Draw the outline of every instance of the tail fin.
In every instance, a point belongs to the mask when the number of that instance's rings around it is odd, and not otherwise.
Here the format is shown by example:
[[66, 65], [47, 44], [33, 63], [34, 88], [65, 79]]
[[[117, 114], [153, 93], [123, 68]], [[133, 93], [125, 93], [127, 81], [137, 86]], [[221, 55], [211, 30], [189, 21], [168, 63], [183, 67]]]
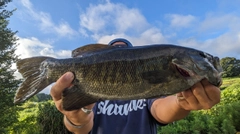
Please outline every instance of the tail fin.
[[18, 70], [22, 75], [24, 79], [23, 83], [22, 83], [18, 89], [14, 99], [14, 103], [18, 103], [22, 102], [36, 94], [42, 90], [50, 84], [51, 84], [47, 79], [45, 69], [41, 69], [40, 67], [42, 62], [47, 59], [52, 58], [50, 57], [31, 57], [33, 58], [29, 58], [23, 59], [17, 62], [17, 68]]

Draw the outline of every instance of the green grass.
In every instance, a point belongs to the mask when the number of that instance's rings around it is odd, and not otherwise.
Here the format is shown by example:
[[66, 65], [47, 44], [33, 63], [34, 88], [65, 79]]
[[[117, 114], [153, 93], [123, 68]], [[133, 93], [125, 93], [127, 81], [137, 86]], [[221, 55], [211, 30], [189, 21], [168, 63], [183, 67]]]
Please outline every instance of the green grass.
[[231, 85], [235, 83], [240, 83], [240, 77], [235, 77], [231, 78], [223, 78], [223, 82], [220, 88], [223, 89], [224, 89]]

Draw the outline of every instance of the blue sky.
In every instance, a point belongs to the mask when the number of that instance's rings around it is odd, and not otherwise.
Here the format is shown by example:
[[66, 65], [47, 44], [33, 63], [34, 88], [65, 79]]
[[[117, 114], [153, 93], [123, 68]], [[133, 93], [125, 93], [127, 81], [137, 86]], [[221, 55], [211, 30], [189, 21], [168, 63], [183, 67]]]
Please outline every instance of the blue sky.
[[240, 0], [203, 0], [199, 1], [185, 0], [154, 0], [150, 1], [124, 0], [121, 1], [117, 0], [73, 0], [69, 1], [65, 0], [40, 0], [14, 0], [8, 6], [9, 9], [17, 8], [10, 20], [10, 29], [18, 31], [17, 35], [19, 38], [19, 46], [17, 52], [22, 58], [40, 55], [46, 55], [61, 58], [70, 57], [70, 53], [74, 48], [91, 43], [107, 43], [112, 39], [119, 37], [123, 37], [131, 41], [134, 46], [151, 44], [156, 43], [167, 43], [191, 47], [205, 51], [222, 58], [228, 56], [239, 58], [240, 52], [240, 7]]

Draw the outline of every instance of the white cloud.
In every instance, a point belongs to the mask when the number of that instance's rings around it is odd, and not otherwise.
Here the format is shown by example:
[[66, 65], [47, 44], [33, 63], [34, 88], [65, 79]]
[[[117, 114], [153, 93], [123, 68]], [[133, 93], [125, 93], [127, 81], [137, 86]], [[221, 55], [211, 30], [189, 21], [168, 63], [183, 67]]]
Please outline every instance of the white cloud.
[[143, 45], [152, 44], [167, 43], [167, 41], [164, 37], [159, 30], [160, 29], [154, 28], [150, 28], [152, 29], [147, 29], [142, 33], [136, 36], [131, 36], [124, 34], [115, 34], [102, 36], [98, 38], [98, 42], [101, 43], [107, 44], [108, 43], [112, 40], [116, 38], [125, 38], [129, 40], [134, 46], [139, 46]]
[[32, 4], [29, 0], [21, 0], [22, 5], [26, 8], [26, 10], [25, 14], [27, 14], [30, 16], [30, 20], [31, 18], [35, 20], [40, 27], [43, 32], [48, 33], [54, 33], [60, 36], [65, 36], [70, 37], [77, 34], [77, 31], [73, 30], [66, 21], [62, 20], [59, 24], [56, 24], [52, 21], [51, 16], [50, 14], [40, 11], [35, 10], [34, 6]]
[[[167, 35], [162, 33], [161, 30], [150, 24], [149, 24], [145, 18], [138, 9], [125, 7], [125, 5], [113, 3], [107, 1], [106, 3], [97, 5], [90, 5], [80, 16], [80, 24], [82, 33], [87, 37], [91, 37], [96, 40], [100, 43], [107, 43], [111, 40], [115, 38], [125, 38], [129, 40], [134, 45], [143, 45], [157, 43], [173, 43], [169, 41], [173, 35], [177, 39], [173, 42], [183, 46], [195, 48], [200, 50], [205, 51], [222, 58], [228, 56], [238, 56], [240, 49], [239, 33], [240, 25], [238, 24], [240, 20], [238, 16], [233, 14], [229, 14], [217, 15], [217, 13], [212, 13], [207, 14], [204, 19], [200, 20], [198, 17], [191, 15], [171, 14], [167, 14], [166, 17], [170, 22], [170, 26], [163, 29], [170, 31]], [[187, 33], [191, 33], [192, 37], [182, 38], [177, 38], [178, 34], [175, 29], [178, 28], [187, 28], [191, 31], [186, 31]], [[197, 36], [198, 36], [199, 32], [202, 36], [207, 35], [209, 37], [204, 40], [199, 40]], [[213, 38], [209, 36], [209, 29], [217, 33]], [[224, 31], [225, 28], [228, 28], [228, 31]]]
[[16, 50], [16, 54], [20, 55], [21, 58], [24, 58], [33, 56], [37, 56], [41, 55], [42, 51], [45, 51], [47, 49], [52, 48], [52, 46], [48, 44], [44, 43], [43, 43], [36, 38], [32, 37], [33, 38], [19, 38], [18, 43], [19, 44]]
[[147, 25], [148, 25], [144, 16], [140, 13], [138, 9], [131, 8], [127, 8], [125, 5], [121, 4], [116, 4], [109, 2], [105, 2], [107, 3], [96, 5], [90, 5], [86, 10], [86, 12], [81, 14], [80, 17], [80, 24], [81, 28], [83, 28], [93, 33], [98, 33], [103, 32], [103, 35], [105, 30], [108, 29], [108, 31], [112, 31], [112, 33], [118, 32], [122, 33], [132, 29], [139, 30], [145, 29]]
[[71, 51], [69, 50], [57, 50], [59, 51], [54, 50], [53, 46], [50, 44], [42, 42], [36, 38], [35, 37], [27, 38], [23, 38], [19, 37], [18, 43], [19, 45], [17, 46], [16, 53], [18, 55], [20, 55], [20, 58], [25, 58], [35, 56], [49, 56], [59, 58], [63, 58], [70, 57], [71, 55]]
[[167, 18], [170, 20], [170, 26], [173, 27], [181, 28], [185, 28], [190, 26], [197, 20], [195, 16], [191, 15], [187, 15], [173, 14], [167, 14], [166, 17]]
[[149, 25], [144, 16], [140, 13], [138, 9], [129, 9], [119, 6], [120, 7], [116, 7], [117, 11], [116, 15], [113, 19], [112, 17], [113, 22], [115, 22], [115, 26], [119, 33], [124, 32], [131, 30], [135, 30], [133, 31], [138, 32], [145, 30]]
[[71, 28], [67, 22], [64, 21], [60, 23], [59, 26], [55, 27], [57, 26], [53, 27], [54, 28], [54, 32], [55, 31], [59, 34], [57, 35], [64, 36], [69, 36], [70, 38], [71, 35], [75, 35], [78, 33], [76, 31]]
[[240, 27], [239, 23], [240, 21], [240, 17], [238, 14], [232, 13], [221, 14], [212, 12], [207, 14], [205, 18], [201, 21], [200, 21], [198, 26], [196, 28], [198, 33], [199, 31], [201, 35], [206, 35], [207, 39], [200, 41], [196, 41], [198, 40], [194, 39], [196, 43], [194, 48], [199, 48], [222, 58], [225, 57], [233, 57], [240, 58]]
[[161, 33], [159, 29], [153, 27], [149, 29], [148, 29], [142, 33], [141, 34], [140, 38], [141, 38], [145, 41], [140, 41], [145, 43], [143, 44], [154, 44], [159, 43], [157, 44], [162, 43], [166, 43], [168, 42], [165, 38], [163, 34]]
[[[15, 53], [20, 56], [21, 59], [26, 58], [32, 57], [35, 56], [48, 56], [58, 58], [66, 58], [71, 56], [71, 51], [69, 50], [57, 50], [59, 51], [54, 50], [53, 46], [50, 44], [39, 41], [38, 39], [34, 37], [29, 38], [25, 38], [17, 37], [20, 39], [16, 42], [20, 45], [18, 45], [16, 50]], [[19, 72], [15, 72], [16, 79], [17, 78], [22, 78], [21, 74]], [[51, 86], [48, 87], [48, 88], [43, 91], [43, 92], [48, 93]], [[16, 64], [13, 64], [12, 67], [14, 69], [16, 69]]]
[[207, 14], [205, 19], [201, 22], [199, 27], [198, 28], [199, 31], [204, 32], [211, 30], [213, 31], [225, 29], [230, 30], [228, 29], [233, 30], [239, 30], [240, 28], [240, 24], [239, 26], [240, 21], [240, 17], [233, 14], [220, 14], [211, 13]]
[[213, 55], [217, 56], [221, 58], [228, 57], [235, 57], [239, 59], [240, 57], [240, 30], [239, 32], [235, 32], [231, 31], [233, 32], [228, 32], [221, 35], [215, 38], [213, 38], [203, 41], [199, 41], [194, 38], [184, 39], [178, 41], [178, 43], [184, 46], [193, 48], [201, 50], [209, 53]]
[[232, 57], [236, 57], [240, 58], [240, 39], [238, 35], [240, 34], [240, 30], [238, 33], [234, 32], [231, 32], [223, 34], [220, 36], [214, 39], [211, 39], [209, 42], [208, 48], [212, 48], [212, 52], [213, 51], [218, 55], [224, 56], [224, 57], [228, 56]]
[[166, 42], [165, 38], [160, 31], [160, 30], [149, 24], [146, 19], [141, 13], [138, 9], [125, 7], [125, 5], [113, 3], [107, 1], [106, 3], [97, 5], [90, 5], [86, 10], [86, 12], [83, 12], [80, 16], [80, 29], [81, 33], [87, 37], [92, 37], [100, 43], [107, 43], [111, 40], [115, 38], [119, 38], [120, 37], [129, 39], [134, 45], [140, 45], [152, 43]]
[[21, 2], [23, 5], [24, 6], [29, 9], [31, 10], [32, 8], [32, 3], [28, 0], [21, 0]]

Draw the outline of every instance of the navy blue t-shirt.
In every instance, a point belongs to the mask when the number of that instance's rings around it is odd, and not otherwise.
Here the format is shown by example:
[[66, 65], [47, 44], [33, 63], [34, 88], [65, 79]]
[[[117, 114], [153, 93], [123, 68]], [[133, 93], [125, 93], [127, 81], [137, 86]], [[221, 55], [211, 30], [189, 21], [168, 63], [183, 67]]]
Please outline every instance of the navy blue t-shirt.
[[152, 104], [155, 99], [140, 99], [140, 100], [118, 101], [120, 100], [112, 101], [107, 100], [103, 101], [97, 102], [93, 109], [94, 113], [94, 123], [93, 128], [90, 134], [157, 134], [157, 125], [159, 124], [153, 117], [150, 112], [150, 107], [151, 109]]

